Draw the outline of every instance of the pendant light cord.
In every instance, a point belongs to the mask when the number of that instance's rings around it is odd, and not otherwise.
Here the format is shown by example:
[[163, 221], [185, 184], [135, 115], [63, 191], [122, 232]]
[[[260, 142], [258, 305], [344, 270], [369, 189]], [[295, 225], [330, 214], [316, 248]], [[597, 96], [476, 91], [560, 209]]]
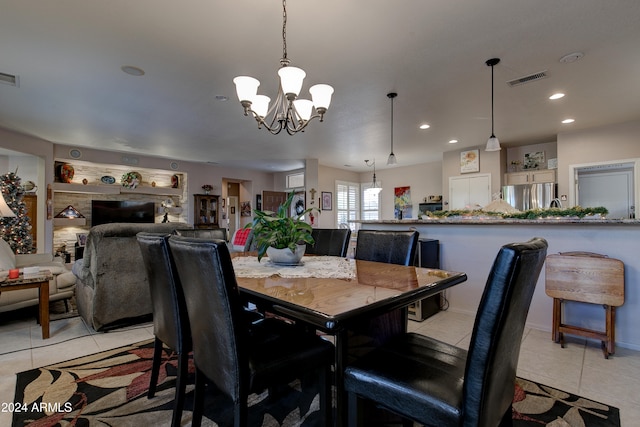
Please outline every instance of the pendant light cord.
[[492, 132], [491, 137], [495, 137], [494, 130], [494, 65], [491, 65], [491, 78], [492, 82], [491, 87], [491, 98], [492, 126]]
[[396, 97], [391, 97], [391, 138], [390, 136], [391, 144], [391, 154], [393, 154], [393, 138], [394, 122], [393, 117], [394, 119], [394, 98]]
[[283, 10], [283, 16], [282, 14], [283, 20], [282, 30], [283, 48], [283, 56], [281, 62], [284, 65], [289, 63], [287, 56], [286, 32], [287, 17], [286, 6], [286, 0], [282, 0]]

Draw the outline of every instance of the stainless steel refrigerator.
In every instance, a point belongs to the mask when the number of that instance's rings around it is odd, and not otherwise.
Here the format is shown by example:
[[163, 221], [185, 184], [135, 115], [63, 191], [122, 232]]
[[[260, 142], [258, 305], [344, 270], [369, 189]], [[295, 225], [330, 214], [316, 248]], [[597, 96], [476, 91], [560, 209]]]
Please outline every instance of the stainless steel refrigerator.
[[515, 208], [522, 211], [533, 209], [544, 209], [549, 208], [551, 204], [557, 196], [557, 183], [536, 183], [534, 184], [528, 184], [503, 186], [502, 191], [503, 200]]

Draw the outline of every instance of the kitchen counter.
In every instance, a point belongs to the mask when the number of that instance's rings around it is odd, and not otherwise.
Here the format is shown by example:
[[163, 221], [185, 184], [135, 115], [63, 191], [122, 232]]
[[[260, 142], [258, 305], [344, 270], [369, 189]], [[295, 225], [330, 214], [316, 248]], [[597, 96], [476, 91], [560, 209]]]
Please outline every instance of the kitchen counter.
[[635, 226], [640, 225], [640, 219], [627, 219], [589, 218], [571, 218], [567, 217], [553, 218], [527, 219], [508, 219], [488, 216], [484, 217], [477, 216], [469, 217], [434, 218], [391, 220], [354, 220], [349, 222], [364, 224], [378, 224], [423, 225], [429, 224], [434, 225], [440, 224], [445, 225], [459, 225], [463, 224], [476, 225], [567, 225], [573, 224], [584, 225], [620, 225]]
[[[575, 251], [590, 251], [621, 260], [625, 266], [625, 303], [616, 310], [616, 345], [640, 350], [640, 293], [640, 258], [637, 254], [640, 246], [640, 219], [607, 219], [549, 218], [530, 220], [506, 219], [491, 217], [458, 217], [441, 219], [367, 220], [356, 221], [362, 229], [406, 230], [411, 227], [419, 231], [421, 237], [440, 240], [440, 255], [441, 269], [464, 272], [469, 276], [467, 282], [446, 292], [451, 310], [475, 314], [493, 261], [501, 246], [507, 243], [526, 241], [535, 236], [544, 238], [549, 242], [548, 254]], [[551, 331], [553, 300], [545, 294], [545, 276], [543, 271], [537, 283], [527, 321], [527, 327], [548, 331], [551, 340]], [[604, 329], [604, 309], [599, 305], [567, 302], [564, 307], [567, 322], [590, 329]]]

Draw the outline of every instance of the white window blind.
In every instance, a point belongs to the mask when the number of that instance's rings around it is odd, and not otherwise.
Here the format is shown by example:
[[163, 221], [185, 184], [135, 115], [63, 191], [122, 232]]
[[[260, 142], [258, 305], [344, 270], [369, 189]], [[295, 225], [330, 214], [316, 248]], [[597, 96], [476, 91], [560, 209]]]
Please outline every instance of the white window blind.
[[360, 185], [356, 183], [336, 181], [336, 200], [337, 222], [337, 226], [343, 223], [348, 224], [352, 231], [356, 231], [356, 224], [347, 222], [350, 220], [355, 220], [359, 219], [360, 203]]

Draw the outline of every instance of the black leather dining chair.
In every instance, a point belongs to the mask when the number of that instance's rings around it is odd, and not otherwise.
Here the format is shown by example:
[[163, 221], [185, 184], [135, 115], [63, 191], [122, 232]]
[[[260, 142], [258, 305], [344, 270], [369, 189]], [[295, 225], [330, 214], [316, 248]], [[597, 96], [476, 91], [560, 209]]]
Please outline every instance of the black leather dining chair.
[[357, 236], [355, 259], [388, 263], [408, 266], [413, 265], [417, 248], [417, 244], [419, 235], [420, 234], [416, 231], [359, 230]]
[[148, 393], [148, 398], [154, 398], [162, 358], [163, 344], [178, 354], [178, 361], [174, 407], [171, 427], [180, 426], [185, 397], [185, 392], [188, 370], [188, 357], [192, 347], [191, 336], [186, 310], [186, 305], [173, 260], [168, 245], [169, 234], [149, 233], [140, 233], [136, 234], [149, 284], [152, 303], [153, 321], [155, 339], [151, 375]]
[[209, 382], [233, 403], [234, 426], [246, 426], [248, 417], [247, 399], [249, 394], [271, 388], [279, 384], [286, 384], [309, 373], [316, 372], [319, 380], [320, 406], [322, 425], [330, 425], [331, 405], [330, 368], [333, 361], [334, 345], [313, 334], [303, 333], [300, 329], [275, 319], [266, 319], [257, 325], [248, 326], [241, 321], [242, 309], [239, 292], [228, 248], [223, 242], [205, 241], [200, 239], [172, 236], [169, 243], [183, 287], [192, 334], [194, 361], [196, 368], [196, 382], [192, 426], [200, 426], [203, 413], [205, 383]]
[[[355, 256], [356, 260], [380, 262], [408, 266], [413, 264], [417, 248], [419, 233], [414, 230], [403, 231], [381, 230], [358, 230]], [[408, 311], [405, 306], [352, 324], [349, 333], [349, 340], [348, 351], [350, 359], [356, 359], [380, 345], [396, 334], [406, 332], [408, 317]]]
[[[348, 394], [349, 408], [349, 427], [357, 425], [361, 414], [360, 405], [364, 399], [395, 413], [426, 426], [488, 426], [511, 425], [511, 403], [514, 395], [516, 371], [523, 331], [533, 293], [546, 256], [547, 242], [541, 238], [534, 238], [527, 242], [506, 244], [501, 248], [492, 266], [478, 309], [468, 351], [425, 336], [413, 333], [400, 334], [345, 369], [345, 389]], [[404, 425], [414, 425], [407, 421]]]
[[311, 234], [314, 240], [314, 245], [306, 244], [305, 254], [332, 256], [346, 257], [351, 233], [351, 229], [338, 229], [314, 228]]

